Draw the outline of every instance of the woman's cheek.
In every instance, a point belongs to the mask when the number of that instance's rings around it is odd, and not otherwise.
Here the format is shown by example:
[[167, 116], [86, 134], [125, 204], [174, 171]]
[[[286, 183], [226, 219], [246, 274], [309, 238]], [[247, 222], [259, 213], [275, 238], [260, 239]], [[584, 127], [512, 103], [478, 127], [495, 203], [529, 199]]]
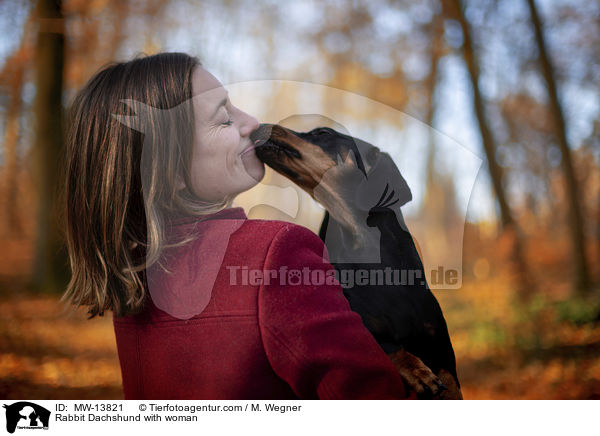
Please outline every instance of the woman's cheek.
[[239, 135], [235, 132], [233, 128], [230, 128], [232, 132], [228, 132], [226, 137], [223, 137], [222, 150], [226, 150], [227, 156], [228, 154], [228, 159], [231, 165], [236, 165], [239, 159], [240, 147], [240, 139]]

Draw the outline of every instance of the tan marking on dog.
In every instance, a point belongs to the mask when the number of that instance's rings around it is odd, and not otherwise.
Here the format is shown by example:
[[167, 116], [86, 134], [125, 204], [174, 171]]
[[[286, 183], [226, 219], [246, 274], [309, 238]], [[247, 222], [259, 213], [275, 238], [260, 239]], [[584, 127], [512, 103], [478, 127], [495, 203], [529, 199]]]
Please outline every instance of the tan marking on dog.
[[424, 394], [427, 386], [433, 395], [437, 395], [440, 390], [438, 377], [417, 357], [404, 350], [393, 353], [387, 354], [400, 374], [410, 387], [418, 394]]
[[455, 378], [446, 370], [443, 369], [437, 374], [439, 378], [448, 388], [447, 390], [442, 390], [435, 399], [454, 400], [462, 400], [463, 398], [462, 393], [456, 382]]

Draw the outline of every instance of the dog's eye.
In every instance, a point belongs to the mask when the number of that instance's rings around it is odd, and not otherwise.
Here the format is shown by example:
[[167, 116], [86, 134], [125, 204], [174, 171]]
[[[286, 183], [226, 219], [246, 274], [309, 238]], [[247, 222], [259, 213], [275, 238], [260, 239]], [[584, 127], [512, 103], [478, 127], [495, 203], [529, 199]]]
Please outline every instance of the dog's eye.
[[328, 129], [324, 128], [317, 128], [319, 129], [314, 129], [312, 133], [316, 134], [317, 135], [325, 135], [330, 134], [330, 131]]

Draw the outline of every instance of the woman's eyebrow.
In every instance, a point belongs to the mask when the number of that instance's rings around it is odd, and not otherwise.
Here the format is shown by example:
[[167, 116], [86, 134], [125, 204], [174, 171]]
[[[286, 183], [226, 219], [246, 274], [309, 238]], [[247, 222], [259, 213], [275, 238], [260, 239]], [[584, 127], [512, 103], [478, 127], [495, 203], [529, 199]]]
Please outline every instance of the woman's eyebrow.
[[221, 107], [226, 105], [228, 101], [229, 97], [227, 92], [226, 94], [216, 107], [215, 111], [213, 113], [210, 118], [211, 119], [213, 119], [216, 115]]

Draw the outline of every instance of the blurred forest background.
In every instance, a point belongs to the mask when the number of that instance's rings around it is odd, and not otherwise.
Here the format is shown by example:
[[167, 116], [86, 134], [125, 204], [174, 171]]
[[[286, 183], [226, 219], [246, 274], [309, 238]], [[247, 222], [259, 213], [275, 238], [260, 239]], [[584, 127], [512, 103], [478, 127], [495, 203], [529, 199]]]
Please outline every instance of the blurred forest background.
[[[1, 0], [0, 5], [0, 200], [0, 397], [7, 399], [122, 399], [121, 379], [110, 315], [87, 322], [84, 309], [66, 316], [58, 300], [68, 274], [53, 207], [60, 167], [64, 112], [74, 94], [96, 70], [110, 61], [163, 51], [183, 51], [197, 56], [224, 84], [255, 80], [290, 80], [325, 85], [364, 96], [398, 110], [465, 145], [484, 160], [466, 211], [457, 206], [463, 169], [446, 161], [434, 139], [422, 143], [422, 164], [417, 169], [419, 193], [411, 219], [441, 238], [464, 224], [462, 289], [436, 291], [447, 320], [457, 356], [459, 374], [466, 399], [548, 398], [600, 398], [600, 99], [600, 3], [587, 0], [437, 0], [310, 1], [240, 0], [217, 1], [167, 0], [97, 0], [33, 1]], [[301, 222], [314, 229], [319, 219], [304, 217]], [[302, 96], [285, 95], [291, 101]]]

